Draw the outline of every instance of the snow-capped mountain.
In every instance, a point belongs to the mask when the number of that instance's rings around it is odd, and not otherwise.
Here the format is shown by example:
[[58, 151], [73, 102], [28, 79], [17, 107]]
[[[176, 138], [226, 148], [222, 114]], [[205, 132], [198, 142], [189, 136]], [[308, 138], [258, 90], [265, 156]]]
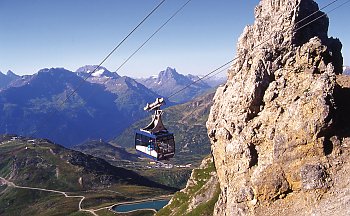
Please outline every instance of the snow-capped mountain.
[[[80, 67], [80, 68], [76, 70], [77, 75], [82, 77], [85, 78], [89, 76], [90, 76], [89, 79], [110, 78], [119, 78], [120, 76], [115, 72], [111, 72], [104, 67], [100, 66], [96, 71], [95, 69], [99, 66], [97, 65], [85, 65], [87, 66]], [[91, 75], [89, 74], [92, 73]]]
[[[157, 94], [151, 90], [140, 83], [129, 77], [125, 76], [121, 77], [116, 72], [111, 72], [107, 69], [103, 67], [99, 67], [96, 71], [91, 74], [91, 75], [86, 81], [96, 84], [103, 85], [106, 91], [113, 93], [116, 97], [115, 102], [120, 109], [124, 108], [129, 109], [130, 115], [130, 120], [136, 120], [140, 115], [140, 110], [143, 114], [143, 108], [146, 104], [154, 101], [154, 99], [161, 96]], [[88, 74], [95, 70], [96, 65], [88, 65], [77, 69], [76, 74], [84, 79], [88, 76]]]
[[350, 75], [350, 66], [344, 66], [343, 69], [343, 74], [348, 75]]

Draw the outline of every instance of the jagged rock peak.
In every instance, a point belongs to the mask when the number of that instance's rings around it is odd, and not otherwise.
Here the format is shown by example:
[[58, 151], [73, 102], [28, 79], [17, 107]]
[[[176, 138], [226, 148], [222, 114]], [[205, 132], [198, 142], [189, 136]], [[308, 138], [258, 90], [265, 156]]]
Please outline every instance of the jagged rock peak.
[[6, 75], [10, 77], [16, 78], [19, 76], [13, 72], [14, 71], [8, 70], [6, 74]]
[[184, 75], [179, 74], [176, 70], [175, 68], [167, 67], [166, 69], [160, 72], [157, 79], [159, 80], [157, 81], [172, 79], [176, 78], [175, 79], [181, 76], [181, 77]]
[[[337, 194], [344, 186], [342, 173], [337, 171], [350, 167], [346, 159], [350, 153], [344, 146], [349, 145], [349, 118], [340, 112], [349, 104], [339, 101], [340, 96], [350, 95], [336, 84], [336, 74], [342, 73], [342, 63], [341, 44], [338, 39], [328, 38], [327, 34], [329, 21], [326, 15], [304, 28], [300, 28], [321, 15], [315, 2], [311, 0], [261, 0], [255, 11], [255, 20], [254, 25], [246, 27], [238, 42], [236, 59], [230, 69], [227, 83], [217, 90], [207, 124], [208, 132], [212, 145], [212, 151], [222, 192], [216, 205], [214, 215], [277, 215], [282, 212], [287, 215], [304, 214], [319, 214], [322, 210], [329, 211], [327, 203], [332, 203], [334, 198], [341, 207], [347, 203]], [[321, 195], [324, 199], [320, 200]]]
[[[318, 5], [312, 0], [262, 0], [255, 10], [255, 20], [254, 25], [246, 27], [239, 40], [237, 52], [238, 59], [234, 62], [235, 72], [244, 66], [249, 67], [255, 64], [262, 64], [270, 69], [276, 69], [282, 65], [293, 66], [293, 59], [289, 58], [288, 54], [292, 55], [300, 51], [305, 51], [299, 49], [308, 49], [307, 57], [314, 55], [321, 55], [325, 64], [332, 63], [337, 74], [341, 74], [343, 61], [340, 52], [342, 45], [338, 39], [328, 38], [327, 34], [329, 22], [328, 18], [323, 12], [319, 11]], [[313, 48], [311, 44], [306, 47], [301, 46], [309, 41], [313, 41]], [[317, 64], [321, 61], [317, 61], [308, 67], [318, 66]], [[267, 60], [272, 65], [266, 65]], [[325, 70], [324, 65], [321, 65], [323, 70]], [[256, 62], [252, 61], [254, 58]], [[232, 78], [232, 72], [230, 75]], [[327, 48], [327, 50], [322, 49]]]

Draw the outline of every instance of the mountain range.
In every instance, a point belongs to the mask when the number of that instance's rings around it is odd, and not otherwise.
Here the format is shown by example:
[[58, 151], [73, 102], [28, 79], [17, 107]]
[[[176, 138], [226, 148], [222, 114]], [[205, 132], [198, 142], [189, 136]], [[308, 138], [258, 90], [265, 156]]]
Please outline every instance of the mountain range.
[[[136, 121], [145, 117], [150, 114], [142, 110], [144, 105], [153, 101], [158, 97], [166, 97], [171, 92], [190, 84], [195, 77], [191, 75], [185, 76], [177, 73], [175, 69], [168, 68], [164, 71], [160, 72], [157, 78], [159, 84], [155, 85], [148, 84], [152, 78], [145, 79], [143, 83], [139, 81], [126, 76], [121, 76], [102, 67], [95, 71], [96, 66], [89, 65], [80, 68], [75, 72], [60, 68], [43, 69], [34, 75], [18, 76], [11, 72], [0, 75], [0, 82], [2, 86], [0, 90], [0, 134], [10, 133], [31, 136], [48, 138], [67, 147], [93, 139], [100, 139], [109, 140], [118, 135], [126, 128]], [[190, 87], [176, 96], [180, 98], [177, 102], [185, 102], [199, 94], [207, 91], [212, 87], [207, 83], [199, 83]], [[174, 105], [174, 102], [167, 102], [168, 106]]]
[[[43, 69], [36, 74], [17, 81], [16, 87], [8, 87], [0, 92], [0, 108], [2, 111], [0, 115], [0, 133], [11, 133], [49, 138], [66, 146], [82, 142], [88, 138], [110, 138], [122, 131], [124, 126], [132, 123], [128, 113], [120, 109], [115, 102], [116, 97], [113, 93], [106, 91], [104, 87], [99, 85], [86, 82], [74, 73], [61, 68], [54, 69]], [[73, 93], [75, 87], [81, 85], [79, 91]], [[72, 95], [67, 101], [66, 99], [68, 95]], [[92, 93], [98, 96], [92, 97]]]
[[348, 75], [350, 75], [350, 66], [344, 66], [343, 69], [343, 74]]

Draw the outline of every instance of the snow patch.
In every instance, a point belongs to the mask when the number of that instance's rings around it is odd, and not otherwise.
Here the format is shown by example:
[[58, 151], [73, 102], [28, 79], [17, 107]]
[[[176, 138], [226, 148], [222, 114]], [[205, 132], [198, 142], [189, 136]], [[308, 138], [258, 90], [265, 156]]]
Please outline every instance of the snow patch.
[[101, 77], [101, 76], [104, 72], [106, 70], [102, 69], [100, 69], [98, 70], [93, 73], [92, 72], [92, 76], [97, 77]]

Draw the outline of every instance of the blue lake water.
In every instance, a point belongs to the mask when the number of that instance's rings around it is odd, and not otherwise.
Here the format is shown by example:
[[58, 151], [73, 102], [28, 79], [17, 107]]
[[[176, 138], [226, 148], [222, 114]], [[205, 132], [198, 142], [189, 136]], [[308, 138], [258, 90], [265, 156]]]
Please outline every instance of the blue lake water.
[[123, 213], [136, 210], [147, 209], [154, 209], [157, 211], [164, 207], [167, 203], [168, 205], [169, 200], [157, 200], [153, 201], [147, 201], [138, 203], [128, 204], [124, 204], [112, 207], [114, 208], [112, 209], [118, 213]]

